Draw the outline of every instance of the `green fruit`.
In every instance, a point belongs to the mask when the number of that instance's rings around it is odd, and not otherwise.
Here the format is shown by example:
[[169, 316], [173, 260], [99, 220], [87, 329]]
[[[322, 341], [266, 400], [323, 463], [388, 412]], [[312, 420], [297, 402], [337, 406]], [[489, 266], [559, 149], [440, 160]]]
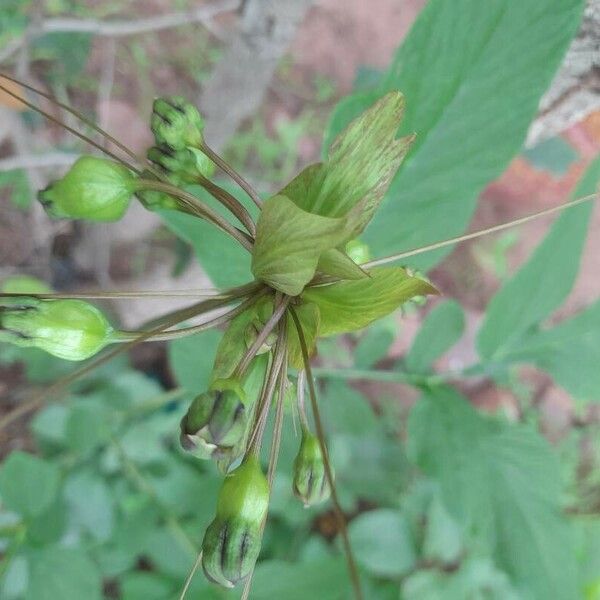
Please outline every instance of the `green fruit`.
[[130, 170], [116, 162], [91, 156], [84, 156], [77, 160], [65, 176], [38, 193], [38, 198], [50, 215], [54, 217], [85, 219], [96, 221], [115, 221], [121, 218], [126, 211], [136, 187], [136, 176]]
[[226, 476], [218, 498], [216, 517], [207, 529], [202, 544], [203, 555], [202, 564], [206, 576], [212, 581], [225, 587], [232, 587], [249, 575], [253, 568], [260, 552], [263, 523], [267, 514], [269, 499], [269, 487], [256, 456], [248, 456], [239, 467]]
[[304, 428], [302, 434], [302, 438], [300, 448], [294, 462], [293, 475], [293, 492], [303, 503], [307, 507], [323, 502], [330, 496], [331, 490], [326, 473], [325, 465], [320, 444], [318, 438]]
[[79, 300], [43, 300], [27, 297], [3, 299], [0, 309], [0, 340], [9, 342], [22, 347], [36, 347], [60, 358], [76, 361], [83, 360], [97, 353], [109, 343], [114, 330], [101, 311], [89, 303]]
[[202, 144], [203, 138], [204, 121], [196, 107], [182, 97], [175, 96], [155, 99], [153, 106], [153, 113], [151, 119], [151, 129], [158, 145], [165, 144], [177, 150], [181, 150], [187, 147], [198, 147]]

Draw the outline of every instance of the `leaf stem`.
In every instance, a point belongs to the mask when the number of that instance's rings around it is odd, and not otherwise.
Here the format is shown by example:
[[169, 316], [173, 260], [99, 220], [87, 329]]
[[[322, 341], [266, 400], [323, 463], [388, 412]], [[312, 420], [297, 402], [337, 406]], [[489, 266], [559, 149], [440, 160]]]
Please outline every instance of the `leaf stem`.
[[243, 232], [239, 230], [223, 217], [208, 206], [197, 197], [169, 183], [144, 179], [137, 180], [137, 191], [144, 190], [152, 190], [166, 193], [182, 201], [188, 206], [200, 217], [205, 219], [218, 227], [223, 231], [227, 233], [237, 241], [247, 250], [251, 253], [253, 239]]
[[491, 227], [441, 241], [386, 257], [367, 262], [361, 265], [365, 269], [383, 265], [427, 252], [442, 248], [497, 232], [523, 224], [541, 217], [559, 212], [598, 198], [598, 194], [594, 193], [580, 198], [568, 201], [558, 206], [545, 209], [523, 217]]
[[350, 542], [345, 518], [338, 497], [327, 447], [325, 441], [324, 430], [318, 406], [316, 392], [305, 336], [299, 319], [293, 306], [290, 306], [289, 310], [295, 325], [300, 343], [304, 364], [317, 435], [323, 457], [327, 479], [331, 490], [331, 496], [334, 507], [334, 511], [339, 525], [355, 597], [358, 600], [362, 600], [363, 596], [357, 567]]
[[221, 157], [204, 142], [203, 142], [199, 148], [224, 172], [245, 191], [259, 209], [262, 209], [262, 201], [256, 191], [248, 181], [232, 167]]

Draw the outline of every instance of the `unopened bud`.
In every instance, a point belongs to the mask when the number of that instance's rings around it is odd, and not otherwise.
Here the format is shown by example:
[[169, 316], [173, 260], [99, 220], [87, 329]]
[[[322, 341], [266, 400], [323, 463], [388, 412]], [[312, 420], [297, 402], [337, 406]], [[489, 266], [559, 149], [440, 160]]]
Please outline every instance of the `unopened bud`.
[[133, 172], [116, 162], [92, 156], [85, 156], [78, 159], [65, 176], [38, 193], [38, 199], [51, 216], [64, 218], [85, 219], [96, 221], [114, 221], [120, 219], [126, 211], [136, 187], [136, 178]]
[[153, 113], [151, 119], [151, 128], [157, 144], [166, 144], [175, 149], [183, 149], [187, 147], [198, 147], [202, 144], [203, 138], [204, 121], [197, 108], [182, 97], [176, 96], [155, 99], [153, 106]]
[[234, 389], [224, 388], [210, 390], [196, 397], [181, 422], [181, 444], [187, 450], [200, 450], [201, 455], [220, 449], [234, 447], [240, 440], [244, 434], [247, 423], [246, 410], [239, 391]]
[[199, 175], [209, 178], [213, 175], [216, 167], [212, 161], [201, 151], [195, 148], [185, 148], [177, 150], [167, 145], [161, 145], [150, 148], [147, 153], [147, 158], [161, 170], [171, 183], [175, 185], [182, 185], [197, 182]]
[[36, 347], [60, 358], [77, 361], [86, 359], [100, 351], [110, 340], [114, 330], [101, 311], [89, 303], [79, 300], [42, 300], [24, 296], [16, 298], [3, 299], [0, 309], [0, 340], [9, 342], [22, 347]]
[[302, 438], [300, 448], [294, 462], [293, 492], [307, 507], [326, 501], [331, 492], [320, 444], [318, 438], [303, 427]]
[[225, 587], [232, 587], [247, 577], [253, 569], [260, 551], [263, 523], [267, 514], [269, 499], [269, 488], [267, 480], [261, 469], [258, 459], [254, 456], [248, 456], [239, 467], [226, 476], [218, 498], [216, 516], [206, 531], [202, 545], [203, 556], [202, 561], [203, 569], [209, 580]]

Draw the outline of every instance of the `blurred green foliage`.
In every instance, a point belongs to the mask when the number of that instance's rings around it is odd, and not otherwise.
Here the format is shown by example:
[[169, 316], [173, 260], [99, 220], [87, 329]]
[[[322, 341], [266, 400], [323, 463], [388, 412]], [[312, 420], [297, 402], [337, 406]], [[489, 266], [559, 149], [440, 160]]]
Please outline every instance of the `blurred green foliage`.
[[[351, 519], [350, 532], [368, 600], [463, 600], [469, 598], [508, 600], [596, 600], [600, 599], [600, 449], [596, 424], [573, 428], [554, 448], [537, 431], [538, 410], [518, 379], [520, 364], [537, 364], [574, 397], [577, 417], [599, 399], [600, 304], [596, 303], [564, 321], [547, 325], [573, 288], [589, 222], [590, 206], [581, 206], [562, 215], [529, 260], [512, 277], [506, 273], [505, 248], [511, 241], [499, 242], [492, 255], [503, 284], [490, 303], [477, 335], [479, 359], [461, 371], [440, 372], [435, 365], [461, 338], [465, 327], [463, 309], [450, 299], [430, 309], [409, 351], [399, 359], [388, 358], [398, 325], [392, 317], [341, 342], [333, 339], [321, 343], [320, 397], [342, 504]], [[28, 425], [34, 452], [13, 451], [0, 467], [0, 598], [4, 600], [175, 600], [196, 555], [203, 530], [212, 517], [221, 477], [212, 464], [197, 462], [178, 449], [178, 423], [193, 395], [207, 384], [219, 333], [213, 332], [171, 343], [167, 354], [178, 388], [168, 389], [120, 359], [75, 385], [67, 397], [42, 409]], [[364, 236], [376, 257], [462, 233], [481, 189], [501, 172], [520, 149], [528, 126], [578, 24], [581, 0], [500, 0], [492, 5], [474, 0], [430, 0], [387, 72], [360, 70], [355, 92], [337, 106], [327, 134], [328, 140], [383, 92], [399, 87], [407, 96], [406, 132], [417, 131], [418, 143], [398, 173], [384, 211]], [[288, 410], [263, 550], [251, 598], [343, 600], [350, 597], [348, 579], [329, 505], [307, 512], [292, 495], [291, 467], [300, 439]], [[276, 124], [272, 132], [259, 118], [233, 140], [229, 152], [237, 163], [254, 167], [270, 184], [280, 184], [295, 171], [300, 140], [314, 130], [313, 113], [305, 110], [297, 119]], [[164, 221], [191, 249], [219, 288], [244, 283], [248, 270], [248, 258], [207, 224], [177, 213], [164, 213]], [[502, 414], [483, 416], [451, 385], [480, 376], [520, 396], [523, 423], [516, 423]], [[56, 85], [75, 85], [86, 60], [90, 39], [45, 37], [35, 47], [36, 56], [51, 65]], [[68, 372], [72, 366], [38, 352], [1, 346], [0, 364], [21, 366], [30, 382], [42, 385]], [[421, 396], [407, 418], [393, 390], [379, 389], [376, 406], [350, 379], [410, 384]], [[524, 154], [534, 164], [560, 174], [574, 157], [557, 141]], [[11, 2], [0, 13], [0, 45], [26, 28], [22, 2]], [[217, 590], [198, 575], [193, 582], [189, 598], [238, 598], [240, 593]], [[85, 14], [74, 0], [46, 0], [47, 14]], [[574, 196], [594, 192], [600, 178], [600, 159], [591, 166]], [[3, 181], [25, 205], [22, 176], [10, 174]], [[328, 101], [333, 93], [328, 80], [315, 82], [316, 103]], [[97, 4], [95, 16], [115, 15], [124, 5], [117, 1]], [[428, 269], [443, 256], [434, 252], [413, 263]], [[151, 69], [140, 46], [131, 52], [138, 66]], [[588, 444], [587, 464], [582, 465], [580, 447]]]

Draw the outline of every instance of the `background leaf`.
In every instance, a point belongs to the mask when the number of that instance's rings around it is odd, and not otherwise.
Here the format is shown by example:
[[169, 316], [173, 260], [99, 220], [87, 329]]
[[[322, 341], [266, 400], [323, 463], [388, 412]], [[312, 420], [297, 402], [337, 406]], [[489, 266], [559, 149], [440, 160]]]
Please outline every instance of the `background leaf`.
[[[387, 198], [364, 236], [375, 256], [399, 252], [461, 234], [474, 209], [478, 195], [485, 185], [500, 174], [522, 145], [528, 126], [537, 111], [540, 98], [548, 86], [578, 25], [583, 5], [583, 0], [535, 0], [482, 2], [478, 0], [430, 0], [421, 13], [376, 91], [349, 97], [338, 105], [326, 136], [325, 147], [358, 114], [369, 106], [377, 96], [393, 89], [401, 90], [406, 98], [406, 112], [399, 134], [417, 132], [417, 139], [388, 191]], [[409, 262], [420, 268], [430, 268], [448, 252], [443, 250], [416, 257]]]
[[59, 488], [60, 474], [57, 466], [45, 460], [24, 452], [14, 451], [4, 462], [0, 471], [0, 496], [6, 506], [25, 517], [34, 517], [39, 515], [47, 509], [54, 502]]
[[450, 300], [441, 303], [434, 307], [424, 320], [414, 341], [406, 357], [406, 369], [411, 372], [424, 372], [431, 368], [433, 363], [459, 340], [464, 330], [464, 313], [460, 305], [456, 301]]
[[101, 600], [101, 581], [97, 569], [81, 550], [48, 547], [42, 551], [33, 553], [30, 562], [30, 583], [24, 600]]
[[[488, 359], [507, 351], [514, 346], [528, 329], [546, 317], [563, 303], [572, 288], [579, 269], [580, 258], [584, 245], [593, 203], [589, 203], [568, 209], [557, 219], [549, 233], [524, 266], [501, 288], [488, 305], [484, 321], [478, 333], [477, 344], [480, 355]], [[595, 192], [600, 176], [600, 157], [594, 161], [577, 187], [573, 197], [579, 198]]]
[[410, 455], [420, 468], [439, 482], [444, 503], [475, 540], [493, 550], [497, 564], [513, 577], [518, 585], [529, 591], [536, 598], [558, 598], [569, 600], [576, 598], [576, 566], [571, 534], [559, 507], [560, 487], [557, 462], [544, 441], [534, 432], [521, 425], [511, 425], [481, 416], [456, 392], [450, 389], [437, 389], [421, 399], [411, 413], [409, 421]]

